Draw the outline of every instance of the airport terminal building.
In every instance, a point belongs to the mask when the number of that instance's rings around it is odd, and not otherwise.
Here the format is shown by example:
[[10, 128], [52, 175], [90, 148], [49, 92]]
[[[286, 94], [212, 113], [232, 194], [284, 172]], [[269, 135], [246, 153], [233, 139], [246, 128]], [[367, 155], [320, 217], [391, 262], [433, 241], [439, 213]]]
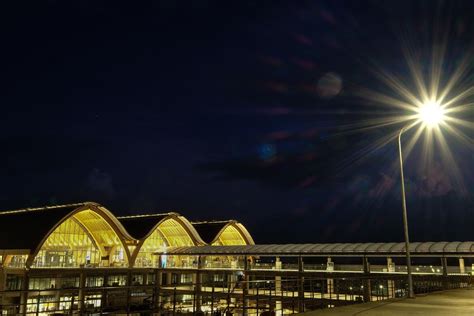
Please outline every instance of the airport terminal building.
[[[119, 315], [200, 314], [230, 313], [242, 315], [258, 315], [266, 311], [282, 315], [306, 310], [395, 297], [405, 295], [406, 279], [406, 268], [403, 264], [404, 243], [271, 245], [255, 245], [254, 240], [243, 224], [235, 220], [192, 222], [178, 213], [150, 214], [118, 217], [96, 202], [80, 203], [0, 212], [0, 308], [2, 315]], [[412, 256], [420, 261], [417, 269], [417, 291], [453, 287], [471, 286], [471, 267], [464, 262], [474, 257], [474, 242], [444, 242], [440, 243], [413, 243]], [[435, 258], [438, 264], [427, 265], [423, 263], [426, 258]]]
[[[117, 217], [104, 207], [96, 203], [84, 203], [0, 212], [0, 290], [4, 314], [46, 314], [50, 311], [86, 310], [109, 305], [112, 310], [114, 305], [121, 306], [123, 297], [133, 294], [120, 291], [107, 296], [109, 300], [117, 300], [121, 302], [104, 302], [103, 294], [107, 289], [155, 284], [157, 276], [156, 269], [175, 268], [192, 268], [197, 266], [197, 256], [168, 256], [159, 254], [172, 247], [215, 245], [249, 245], [255, 243], [246, 228], [236, 220], [200, 222], [192, 223], [182, 215], [176, 213], [156, 214]], [[147, 288], [140, 296], [148, 298], [153, 297], [153, 287], [149, 293]], [[182, 283], [192, 283], [192, 276], [185, 275]], [[178, 280], [169, 280], [164, 283], [177, 283]]]

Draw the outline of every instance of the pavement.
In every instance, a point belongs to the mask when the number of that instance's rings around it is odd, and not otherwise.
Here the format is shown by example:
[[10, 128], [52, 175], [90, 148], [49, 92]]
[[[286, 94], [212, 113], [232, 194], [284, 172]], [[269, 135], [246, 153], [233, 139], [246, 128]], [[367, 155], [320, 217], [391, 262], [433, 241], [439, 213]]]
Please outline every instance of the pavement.
[[442, 291], [418, 296], [414, 299], [395, 299], [376, 302], [366, 303], [314, 311], [303, 313], [300, 315], [309, 316], [353, 316], [395, 316], [413, 315], [444, 316], [462, 316], [467, 315], [474, 316], [474, 288], [461, 289]]

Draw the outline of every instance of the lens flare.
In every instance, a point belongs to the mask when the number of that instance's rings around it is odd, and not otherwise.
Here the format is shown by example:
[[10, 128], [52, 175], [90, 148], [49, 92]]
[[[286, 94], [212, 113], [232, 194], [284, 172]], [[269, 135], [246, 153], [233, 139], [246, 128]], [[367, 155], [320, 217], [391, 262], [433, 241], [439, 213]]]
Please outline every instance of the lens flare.
[[[355, 159], [359, 160], [389, 143], [393, 142], [403, 126], [405, 133], [404, 155], [408, 156], [418, 142], [422, 142], [421, 153], [418, 162], [420, 167], [427, 168], [436, 164], [439, 159], [449, 172], [454, 185], [461, 194], [466, 194], [468, 191], [463, 178], [463, 172], [456, 162], [455, 156], [452, 151], [447, 140], [448, 135], [453, 136], [451, 142], [455, 140], [460, 141], [464, 148], [474, 149], [474, 142], [472, 138], [474, 124], [471, 119], [474, 106], [474, 76], [470, 75], [474, 65], [474, 44], [453, 64], [452, 59], [446, 58], [448, 38], [446, 36], [434, 40], [430, 59], [422, 49], [416, 50], [416, 44], [407, 40], [402, 43], [402, 50], [410, 75], [397, 75], [378, 65], [372, 69], [376, 77], [384, 85], [383, 90], [374, 90], [367, 87], [360, 87], [356, 93], [360, 97], [365, 101], [366, 106], [373, 106], [377, 113], [375, 116], [344, 127], [350, 132], [365, 132], [374, 129], [393, 126], [390, 132], [363, 148]], [[395, 175], [397, 168], [397, 162], [393, 161], [391, 173]], [[410, 129], [415, 131], [407, 133]]]

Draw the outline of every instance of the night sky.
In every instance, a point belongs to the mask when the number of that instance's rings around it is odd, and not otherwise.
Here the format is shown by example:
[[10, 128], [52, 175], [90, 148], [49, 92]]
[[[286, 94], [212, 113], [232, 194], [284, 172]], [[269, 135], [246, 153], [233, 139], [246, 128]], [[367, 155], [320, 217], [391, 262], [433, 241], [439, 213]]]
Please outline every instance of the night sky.
[[[445, 70], [455, 69], [464, 54], [472, 54], [474, 27], [474, 3], [470, 1], [174, 1], [11, 1], [1, 4], [1, 101], [0, 210], [96, 200], [116, 214], [176, 211], [193, 220], [237, 218], [247, 226], [257, 243], [403, 241], [396, 140], [374, 147], [382, 139], [397, 132], [403, 124], [361, 129], [369, 121], [396, 113], [399, 109], [371, 104], [358, 93], [366, 88], [394, 95], [374, 74], [374, 69], [384, 69], [411, 81], [402, 49], [409, 47], [422, 56], [421, 69], [428, 68], [433, 45], [438, 46], [437, 31], [446, 35]], [[422, 163], [420, 144], [406, 157], [406, 170], [409, 220], [412, 241], [474, 240], [474, 186], [473, 109], [461, 114], [468, 123], [463, 130], [467, 139], [445, 135], [457, 167], [444, 163], [435, 145], [430, 153], [431, 164]], [[472, 82], [470, 69], [463, 84]]]

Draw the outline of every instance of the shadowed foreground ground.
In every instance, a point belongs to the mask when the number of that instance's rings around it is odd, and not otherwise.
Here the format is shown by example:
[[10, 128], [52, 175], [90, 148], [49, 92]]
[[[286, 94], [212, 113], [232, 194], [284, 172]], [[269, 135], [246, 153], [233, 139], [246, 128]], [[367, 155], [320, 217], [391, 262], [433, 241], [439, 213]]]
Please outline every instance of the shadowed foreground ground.
[[302, 314], [306, 316], [312, 315], [343, 316], [355, 315], [360, 316], [372, 316], [379, 315], [383, 316], [402, 315], [421, 315], [436, 316], [441, 315], [445, 316], [450, 315], [474, 315], [474, 288], [470, 289], [463, 289], [438, 292], [420, 296], [415, 299], [401, 299], [386, 301], [368, 303], [324, 310], [314, 311]]

